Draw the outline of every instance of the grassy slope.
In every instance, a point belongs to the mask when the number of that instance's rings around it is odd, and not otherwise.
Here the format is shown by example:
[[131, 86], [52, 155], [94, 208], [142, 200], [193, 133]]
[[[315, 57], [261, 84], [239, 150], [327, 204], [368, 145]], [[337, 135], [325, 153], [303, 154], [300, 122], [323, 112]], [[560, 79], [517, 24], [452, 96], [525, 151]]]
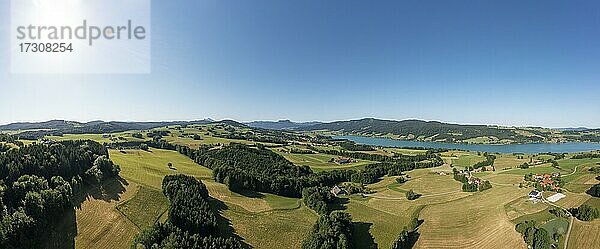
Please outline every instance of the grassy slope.
[[[185, 156], [175, 151], [152, 149], [150, 151], [134, 150], [124, 150], [123, 152], [115, 150], [109, 150], [110, 158], [117, 164], [121, 166], [121, 176], [126, 179], [161, 191], [162, 180], [164, 176], [174, 174], [182, 174], [191, 175], [203, 179], [208, 179], [212, 178], [212, 173], [210, 169], [198, 165]], [[170, 169], [167, 164], [172, 163], [174, 169]]]
[[168, 199], [164, 196], [162, 192], [148, 187], [140, 187], [134, 197], [118, 205], [117, 208], [120, 212], [131, 220], [140, 230], [153, 225], [162, 214], [167, 211], [169, 204]]
[[425, 221], [420, 230], [421, 235], [417, 243], [417, 247], [435, 248], [526, 248], [519, 234], [514, 230], [514, 226], [509, 220], [504, 210], [503, 205], [525, 194], [525, 191], [510, 187], [495, 186], [491, 189], [481, 193], [476, 193], [469, 197], [446, 203], [427, 207], [421, 212], [421, 216]]
[[[245, 242], [257, 248], [282, 248], [284, 244], [299, 245], [312, 226], [317, 217], [313, 212], [302, 206], [299, 199], [282, 197], [264, 193], [248, 192], [241, 194], [230, 192], [225, 185], [217, 183], [211, 180], [211, 171], [195, 163], [186, 157], [174, 151], [151, 149], [151, 152], [136, 150], [128, 150], [124, 153], [114, 150], [110, 151], [111, 159], [121, 166], [122, 171], [121, 175], [127, 180], [145, 186], [141, 189], [150, 189], [150, 193], [139, 192], [145, 195], [153, 195], [152, 190], [158, 193], [162, 179], [165, 175], [180, 173], [192, 175], [202, 179], [207, 186], [211, 197], [218, 199], [223, 205], [223, 215], [231, 224], [239, 236], [243, 238]], [[160, 214], [154, 209], [150, 208], [149, 212], [145, 212], [148, 206], [155, 205], [156, 200], [152, 200], [146, 196], [137, 196], [119, 206], [120, 210], [127, 214], [127, 217], [137, 224], [150, 224], [159, 218]], [[172, 162], [177, 171], [167, 168], [167, 162]], [[161, 219], [167, 218], [164, 214]]]
[[133, 238], [138, 232], [138, 228], [130, 221], [123, 216], [116, 208], [117, 204], [134, 196], [137, 192], [137, 185], [133, 183], [124, 186], [115, 182], [105, 185], [105, 191], [104, 195], [100, 193], [86, 197], [80, 206], [76, 208], [76, 227], [75, 248], [127, 248]]
[[[345, 207], [354, 218], [357, 237], [361, 240], [357, 247], [366, 246], [371, 239], [382, 248], [389, 248], [403, 226], [407, 225], [412, 217], [419, 214], [425, 222], [420, 229], [421, 235], [416, 247], [479, 247], [494, 248], [500, 245], [520, 248], [524, 245], [511, 220], [521, 216], [538, 212], [546, 207], [528, 204], [524, 198], [528, 190], [517, 187], [524, 173], [520, 170], [488, 172], [481, 177], [493, 181], [494, 189], [481, 193], [465, 193], [460, 191], [460, 184], [448, 176], [442, 176], [433, 173], [442, 170], [447, 171], [451, 170], [447, 165], [439, 168], [415, 170], [407, 173], [413, 178], [403, 185], [396, 184], [393, 177], [386, 177], [380, 182], [368, 186], [377, 191], [372, 198], [351, 197]], [[166, 209], [156, 197], [160, 192], [160, 184], [164, 175], [180, 173], [189, 174], [203, 179], [209, 190], [211, 196], [223, 204], [222, 213], [245, 242], [257, 248], [298, 248], [317, 217], [315, 213], [303, 206], [299, 199], [288, 198], [267, 194], [251, 192], [240, 194], [229, 191], [227, 187], [211, 180], [211, 171], [194, 163], [176, 152], [152, 149], [152, 153], [131, 149], [123, 153], [111, 150], [111, 159], [121, 166], [122, 176], [130, 183], [118, 199], [109, 202], [92, 198], [85, 202], [77, 214], [79, 233], [76, 242], [78, 248], [93, 248], [94, 243], [112, 248], [126, 248], [137, 229], [132, 220], [137, 224], [149, 224], [158, 218], [158, 210]], [[484, 158], [469, 152], [447, 152], [446, 158], [463, 166], [468, 166]], [[592, 239], [577, 239], [590, 231], [585, 230], [591, 223], [575, 224], [570, 244], [583, 245], [598, 238], [598, 234], [590, 234]], [[589, 196], [568, 192], [566, 198], [558, 202], [559, 205], [574, 206], [589, 200]], [[502, 155], [496, 165], [514, 168], [527, 159], [518, 159], [511, 155]], [[414, 202], [406, 200], [404, 193], [408, 188], [425, 195]], [[566, 159], [560, 166], [569, 172], [578, 164]], [[325, 156], [309, 164], [316, 169], [331, 157]], [[108, 227], [103, 223], [114, 224], [108, 231], [93, 229], [97, 226]], [[95, 218], [98, 212], [105, 214], [110, 219], [104, 220]], [[167, 168], [167, 162], [172, 162], [177, 171]], [[129, 219], [116, 210], [117, 203]], [[153, 210], [146, 210], [143, 206], [160, 206]], [[549, 170], [554, 169], [548, 166], [535, 166]], [[163, 213], [160, 219], [164, 220], [167, 215]], [[584, 179], [575, 177], [573, 182]], [[597, 231], [600, 227], [591, 227]], [[447, 153], [454, 153], [453, 158]], [[495, 183], [507, 184], [500, 186]]]
[[321, 171], [339, 169], [355, 169], [362, 168], [366, 165], [373, 163], [372, 161], [362, 160], [358, 160], [358, 162], [347, 164], [342, 165], [328, 161], [332, 158], [336, 158], [339, 156], [317, 153], [319, 154], [297, 154], [285, 153], [277, 152], [296, 165], [306, 165], [310, 167], [315, 171]]

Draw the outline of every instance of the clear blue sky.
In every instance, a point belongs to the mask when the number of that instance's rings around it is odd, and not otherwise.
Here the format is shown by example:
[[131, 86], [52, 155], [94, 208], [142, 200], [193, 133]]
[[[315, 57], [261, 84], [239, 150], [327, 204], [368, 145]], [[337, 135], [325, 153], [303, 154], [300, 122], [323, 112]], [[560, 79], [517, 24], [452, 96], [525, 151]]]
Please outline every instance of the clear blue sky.
[[86, 120], [185, 120], [209, 117], [216, 119], [230, 118], [242, 121], [288, 119], [299, 121], [318, 120], [326, 121], [370, 117], [393, 119], [413, 118], [463, 123], [564, 127], [573, 126], [600, 127], [600, 1], [462, 1], [280, 1], [177, 0], [173, 1], [152, 1], [152, 75], [10, 75], [8, 45], [10, 14], [8, 0], [0, 3], [0, 117], [0, 123], [54, 119]]

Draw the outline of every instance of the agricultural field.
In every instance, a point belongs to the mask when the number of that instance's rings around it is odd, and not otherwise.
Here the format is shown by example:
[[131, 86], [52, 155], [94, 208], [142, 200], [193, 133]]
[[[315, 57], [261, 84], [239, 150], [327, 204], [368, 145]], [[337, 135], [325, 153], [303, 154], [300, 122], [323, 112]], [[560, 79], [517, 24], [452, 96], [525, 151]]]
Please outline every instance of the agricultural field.
[[[566, 197], [555, 204], [565, 208], [576, 207], [584, 203], [600, 208], [600, 202], [584, 192], [599, 181], [586, 170], [598, 163], [600, 159], [559, 159], [560, 170], [548, 163], [538, 164], [526, 169], [517, 168], [520, 164], [552, 159], [551, 155], [530, 155], [496, 154], [495, 171], [475, 172], [474, 176], [490, 181], [493, 188], [482, 192], [463, 192], [461, 183], [452, 178], [452, 168], [463, 169], [485, 160], [483, 153], [460, 151], [448, 151], [441, 154], [445, 164], [439, 167], [406, 171], [407, 183], [396, 183], [396, 177], [384, 176], [376, 183], [365, 185], [372, 193], [362, 195], [342, 196], [336, 208], [352, 214], [355, 238], [352, 242], [356, 248], [369, 248], [376, 245], [380, 248], [390, 248], [404, 226], [409, 226], [413, 218], [420, 219], [419, 236], [414, 248], [527, 248], [521, 236], [514, 228], [517, 223], [526, 220], [536, 220], [546, 229], [563, 231], [569, 224], [569, 220], [557, 218], [548, 212], [551, 206], [544, 203], [533, 203], [526, 197], [531, 188], [518, 188], [525, 174], [560, 172], [563, 176]], [[319, 215], [304, 205], [301, 199], [245, 190], [233, 193], [226, 185], [214, 181], [211, 170], [195, 163], [187, 157], [175, 151], [151, 148], [147, 150], [133, 149], [109, 150], [110, 159], [120, 166], [122, 179], [107, 185], [104, 192], [84, 196], [74, 215], [59, 225], [59, 229], [73, 229], [73, 244], [78, 248], [128, 248], [133, 237], [143, 229], [167, 218], [169, 202], [162, 193], [161, 184], [164, 176], [175, 174], [191, 175], [203, 181], [208, 188], [211, 201], [223, 217], [222, 226], [230, 230], [245, 243], [255, 248], [299, 248]], [[158, 128], [153, 130], [168, 130], [170, 135], [162, 137], [170, 143], [196, 148], [204, 144], [219, 144], [240, 143], [254, 145], [254, 141], [220, 138], [213, 135], [227, 133], [225, 129], [212, 126], [200, 125], [182, 128], [177, 126]], [[274, 151], [296, 165], [306, 165], [316, 172], [338, 169], [361, 169], [375, 161], [360, 160], [347, 164], [338, 164], [330, 160], [339, 156], [320, 153], [310, 154], [289, 153], [292, 148], [304, 150], [308, 148], [306, 144], [282, 146], [266, 143]], [[589, 232], [600, 229], [599, 222], [583, 222], [575, 220], [567, 248], [587, 248], [598, 243], [599, 237]], [[143, 136], [142, 140], [131, 136], [138, 130], [113, 134], [109, 137], [96, 134], [64, 135], [59, 137], [45, 137], [54, 140], [85, 139], [108, 143], [117, 138], [121, 141], [147, 141], [146, 131], [139, 131]], [[395, 154], [419, 155], [426, 152], [418, 149], [376, 148], [372, 153], [391, 156]], [[70, 246], [69, 241], [62, 240], [55, 234], [50, 236], [50, 244], [57, 247]], [[417, 200], [408, 200], [405, 193], [411, 190], [421, 195]], [[342, 150], [340, 146], [320, 145], [319, 149]], [[194, 139], [192, 135], [201, 135], [201, 140]], [[563, 247], [564, 238], [558, 244]], [[544, 193], [546, 198], [553, 193]]]
[[485, 157], [481, 155], [476, 155], [478, 154], [470, 152], [454, 151], [450, 151], [443, 154], [450, 157], [452, 166], [462, 168], [468, 167], [473, 165], [476, 163], [480, 162], [485, 161]]
[[117, 141], [117, 142], [132, 141], [142, 141], [146, 140], [132, 137], [133, 132], [123, 132], [119, 133], [114, 133], [110, 134], [110, 137], [105, 137], [104, 134], [65, 134], [61, 136], [45, 136], [45, 138], [56, 141], [77, 140], [90, 140], [95, 141], [101, 143], [109, 143]]
[[[148, 152], [140, 150], [127, 150], [123, 152], [116, 150], [110, 150], [111, 159], [121, 167], [121, 176], [136, 185], [142, 186], [132, 198], [119, 204], [115, 209], [122, 213], [124, 218], [140, 228], [153, 223], [157, 220], [164, 218], [163, 212], [167, 210], [168, 204], [160, 189], [162, 179], [165, 175], [182, 173], [195, 176], [203, 181], [207, 185], [210, 195], [220, 207], [222, 214], [235, 231], [245, 242], [258, 248], [280, 248], [285, 244], [292, 243], [299, 246], [303, 238], [309, 231], [317, 217], [315, 213], [302, 205], [300, 199], [283, 197], [271, 194], [254, 192], [236, 193], [230, 191], [225, 185], [212, 181], [211, 171], [195, 163], [186, 157], [174, 151], [152, 149]], [[167, 162], [172, 163], [177, 170], [168, 169]]]
[[321, 171], [339, 169], [355, 169], [364, 167], [366, 165], [373, 163], [372, 161], [354, 159], [356, 162], [345, 164], [340, 164], [329, 161], [333, 158], [338, 158], [338, 156], [326, 154], [319, 153], [315, 154], [299, 154], [285, 153], [277, 152], [296, 165], [305, 165], [311, 167], [315, 171]]
[[[156, 149], [153, 148], [148, 151], [138, 150], [109, 150], [110, 158], [121, 167], [121, 176], [129, 181], [135, 182], [161, 191], [162, 180], [164, 176], [174, 174], [185, 174], [194, 176], [201, 179], [212, 179], [212, 173], [210, 169], [202, 167], [195, 163], [185, 156], [175, 151]], [[171, 163], [171, 168], [167, 165]]]

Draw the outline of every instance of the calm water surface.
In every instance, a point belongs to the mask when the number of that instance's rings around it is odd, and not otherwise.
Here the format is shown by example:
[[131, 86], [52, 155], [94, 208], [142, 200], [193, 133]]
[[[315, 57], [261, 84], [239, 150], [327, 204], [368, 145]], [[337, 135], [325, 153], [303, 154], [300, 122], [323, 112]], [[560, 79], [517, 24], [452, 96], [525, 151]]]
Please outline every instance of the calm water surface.
[[377, 138], [357, 136], [333, 136], [337, 139], [347, 139], [355, 142], [359, 144], [388, 147], [416, 147], [435, 148], [458, 149], [462, 150], [475, 151], [499, 153], [524, 153], [531, 154], [548, 152], [557, 153], [565, 153], [589, 151], [596, 150], [600, 150], [600, 143], [586, 143], [582, 142], [560, 143], [536, 143], [520, 144], [498, 145], [472, 144], [458, 144], [452, 143], [430, 142], [413, 141], [399, 140], [387, 138]]

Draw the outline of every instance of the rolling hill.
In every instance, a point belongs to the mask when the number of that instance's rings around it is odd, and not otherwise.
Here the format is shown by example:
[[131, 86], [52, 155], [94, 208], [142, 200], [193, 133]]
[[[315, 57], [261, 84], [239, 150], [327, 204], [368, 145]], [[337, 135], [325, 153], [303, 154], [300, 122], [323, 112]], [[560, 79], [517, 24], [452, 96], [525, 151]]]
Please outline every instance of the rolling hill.
[[309, 126], [321, 124], [321, 122], [293, 122], [289, 120], [280, 120], [278, 121], [256, 121], [248, 122], [245, 124], [251, 127], [276, 130], [286, 130], [297, 129], [305, 127], [309, 127]]
[[406, 120], [399, 121], [393, 120], [385, 120], [370, 118], [324, 123], [298, 128], [298, 130], [313, 131], [330, 131], [353, 135], [376, 136], [388, 136], [396, 138], [410, 140], [433, 141], [468, 143], [520, 143], [543, 142], [588, 141], [593, 141], [598, 138], [598, 134], [590, 131], [569, 131], [567, 136], [566, 132], [554, 129], [550, 129], [538, 127], [506, 127], [482, 125], [468, 125], [444, 123], [436, 121]]

